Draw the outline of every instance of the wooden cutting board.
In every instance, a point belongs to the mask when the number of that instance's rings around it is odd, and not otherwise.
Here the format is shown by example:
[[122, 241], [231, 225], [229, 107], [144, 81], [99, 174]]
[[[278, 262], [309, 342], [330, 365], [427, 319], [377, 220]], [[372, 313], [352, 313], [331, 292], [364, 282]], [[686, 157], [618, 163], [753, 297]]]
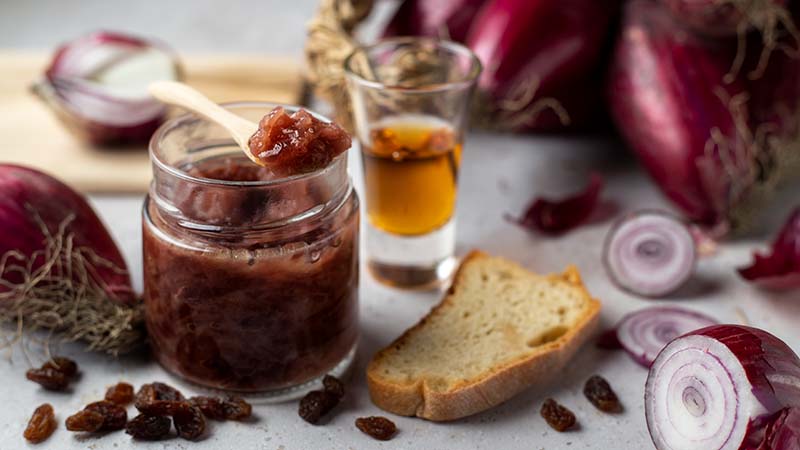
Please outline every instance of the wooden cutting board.
[[[69, 133], [42, 102], [30, 92], [29, 86], [40, 77], [50, 58], [49, 54], [0, 50], [0, 143], [0, 162], [10, 162], [35, 167], [56, 176], [77, 189], [86, 192], [145, 192], [151, 179], [151, 170], [146, 148], [105, 149], [88, 146]], [[304, 86], [300, 64], [295, 59], [257, 55], [187, 55], [182, 58], [187, 83], [202, 91], [217, 102], [245, 100], [298, 104], [301, 100]]]

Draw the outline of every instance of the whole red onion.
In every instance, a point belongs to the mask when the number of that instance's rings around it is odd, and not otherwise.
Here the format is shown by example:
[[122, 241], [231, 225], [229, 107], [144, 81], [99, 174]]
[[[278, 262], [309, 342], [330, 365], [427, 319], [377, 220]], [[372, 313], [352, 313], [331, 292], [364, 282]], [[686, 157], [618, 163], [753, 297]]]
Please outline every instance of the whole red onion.
[[714, 36], [731, 36], [739, 32], [746, 32], [752, 27], [763, 28], [771, 15], [773, 15], [787, 4], [788, 0], [661, 0], [677, 18], [699, 32]]

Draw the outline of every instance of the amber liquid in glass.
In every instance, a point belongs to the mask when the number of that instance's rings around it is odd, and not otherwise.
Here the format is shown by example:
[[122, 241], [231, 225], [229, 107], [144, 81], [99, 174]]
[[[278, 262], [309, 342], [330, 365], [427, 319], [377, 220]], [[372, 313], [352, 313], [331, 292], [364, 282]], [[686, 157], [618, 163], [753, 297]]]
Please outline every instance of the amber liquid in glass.
[[367, 202], [367, 212], [370, 223], [377, 228], [389, 233], [407, 236], [416, 236], [426, 234], [438, 229], [449, 222], [454, 212], [457, 190], [457, 177], [462, 151], [461, 139], [448, 124], [436, 119], [423, 116], [407, 116], [384, 120], [371, 130], [369, 144], [362, 150]]

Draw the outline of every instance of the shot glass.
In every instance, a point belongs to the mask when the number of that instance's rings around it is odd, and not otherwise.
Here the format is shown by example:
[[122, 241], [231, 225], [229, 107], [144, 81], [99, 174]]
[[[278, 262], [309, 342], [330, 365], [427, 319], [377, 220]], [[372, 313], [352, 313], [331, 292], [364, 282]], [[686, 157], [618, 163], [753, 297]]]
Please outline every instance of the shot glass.
[[456, 43], [426, 38], [393, 38], [355, 50], [344, 62], [354, 121], [355, 133], [361, 144], [367, 216], [365, 230], [367, 267], [380, 282], [403, 288], [428, 288], [436, 286], [449, 277], [454, 266], [455, 228], [455, 210], [464, 135], [472, 95], [481, 67], [479, 60], [469, 49]]

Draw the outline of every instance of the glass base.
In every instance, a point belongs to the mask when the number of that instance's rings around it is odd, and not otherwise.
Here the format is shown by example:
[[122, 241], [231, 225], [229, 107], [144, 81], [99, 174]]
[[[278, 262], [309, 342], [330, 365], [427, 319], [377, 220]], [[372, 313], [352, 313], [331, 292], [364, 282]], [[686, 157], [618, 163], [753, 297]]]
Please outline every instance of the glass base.
[[448, 223], [438, 229], [424, 235], [416, 236], [405, 236], [388, 233], [375, 227], [371, 223], [366, 224], [366, 239], [367, 267], [370, 272], [379, 282], [394, 287], [406, 289], [434, 289], [449, 279], [455, 266], [455, 260], [453, 256], [455, 244], [455, 221], [451, 219]]
[[189, 381], [167, 370], [173, 384], [177, 386], [185, 386], [190, 389], [214, 396], [222, 396], [235, 395], [243, 398], [252, 404], [270, 404], [296, 400], [303, 397], [310, 391], [321, 388], [324, 376], [329, 375], [342, 379], [347, 377], [356, 355], [358, 344], [356, 343], [343, 360], [330, 370], [313, 379], [298, 385], [272, 390], [256, 392], [246, 392], [215, 389]]

